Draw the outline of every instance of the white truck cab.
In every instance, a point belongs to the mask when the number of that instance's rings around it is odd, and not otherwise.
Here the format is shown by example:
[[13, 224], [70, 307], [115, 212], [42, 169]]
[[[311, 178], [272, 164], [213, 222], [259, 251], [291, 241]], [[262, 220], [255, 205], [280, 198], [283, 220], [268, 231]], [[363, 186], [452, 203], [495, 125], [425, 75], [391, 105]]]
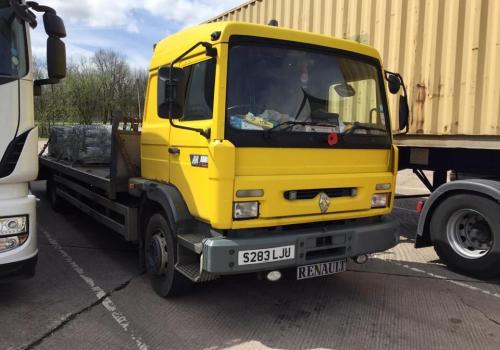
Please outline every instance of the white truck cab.
[[[36, 199], [29, 191], [29, 182], [37, 178], [38, 168], [38, 131], [34, 122], [34, 87], [56, 83], [65, 76], [65, 44], [59, 39], [65, 36], [65, 29], [62, 21], [51, 8], [34, 3], [17, 0], [0, 0], [0, 281], [20, 277], [29, 277], [34, 274], [38, 255], [36, 223]], [[29, 30], [37, 25], [36, 17], [30, 9], [44, 13], [43, 18], [45, 29], [49, 37], [47, 41], [47, 57], [48, 79], [34, 81], [33, 74]]]

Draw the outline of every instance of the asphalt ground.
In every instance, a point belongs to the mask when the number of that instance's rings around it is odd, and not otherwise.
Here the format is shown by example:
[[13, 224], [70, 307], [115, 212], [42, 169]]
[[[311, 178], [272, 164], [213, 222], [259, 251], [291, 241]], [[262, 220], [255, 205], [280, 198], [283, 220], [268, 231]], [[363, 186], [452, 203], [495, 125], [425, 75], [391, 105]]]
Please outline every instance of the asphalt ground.
[[347, 272], [330, 277], [300, 281], [287, 279], [272, 283], [256, 279], [254, 275], [227, 277], [199, 285], [187, 296], [169, 300], [158, 297], [150, 288], [148, 279], [138, 267], [138, 256], [136, 247], [75, 209], [70, 209], [61, 214], [53, 212], [44, 197], [45, 183], [36, 181], [31, 188], [41, 200], [38, 204], [39, 264], [35, 278], [0, 285], [0, 349], [256, 349], [500, 349], [500, 281], [480, 281], [451, 272], [441, 264], [432, 248], [413, 249], [413, 240], [418, 216], [414, 211], [416, 199], [397, 200], [393, 215], [402, 225], [401, 243], [390, 251], [375, 255], [364, 265], [349, 263]]

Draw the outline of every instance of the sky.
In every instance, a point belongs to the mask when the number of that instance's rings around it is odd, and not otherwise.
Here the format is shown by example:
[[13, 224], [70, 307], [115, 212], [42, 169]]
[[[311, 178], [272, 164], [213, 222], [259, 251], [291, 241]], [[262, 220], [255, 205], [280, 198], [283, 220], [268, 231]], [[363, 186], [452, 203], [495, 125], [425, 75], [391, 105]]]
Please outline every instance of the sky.
[[[77, 59], [82, 56], [92, 56], [95, 51], [101, 48], [114, 50], [124, 55], [131, 66], [140, 69], [144, 69], [148, 67], [154, 43], [183, 28], [200, 23], [237, 6], [247, 0], [139, 0], [135, 1], [125, 0], [38, 0], [40, 4], [46, 5], [54, 8], [63, 19], [66, 26], [67, 36], [64, 40], [66, 47], [68, 58]], [[32, 42], [33, 52], [36, 57], [44, 59], [46, 51], [46, 35], [44, 31], [42, 17], [38, 16], [38, 25], [32, 34]]]

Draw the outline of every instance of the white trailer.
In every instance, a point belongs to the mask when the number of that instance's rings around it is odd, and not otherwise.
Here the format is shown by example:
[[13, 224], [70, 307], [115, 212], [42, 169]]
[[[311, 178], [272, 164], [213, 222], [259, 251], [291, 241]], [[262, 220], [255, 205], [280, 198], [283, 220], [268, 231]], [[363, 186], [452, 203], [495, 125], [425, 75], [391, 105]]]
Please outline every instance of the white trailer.
[[[36, 199], [29, 191], [29, 182], [37, 177], [38, 169], [38, 132], [34, 122], [34, 91], [40, 91], [39, 86], [58, 83], [66, 74], [65, 44], [59, 39], [66, 35], [64, 25], [53, 9], [30, 1], [26, 2], [19, 0], [0, 0], [0, 280], [31, 276], [34, 274], [38, 255], [36, 228]], [[36, 17], [31, 10], [44, 13], [43, 18], [45, 30], [48, 36], [47, 45], [47, 62], [48, 78], [34, 81], [29, 31], [37, 25]]]

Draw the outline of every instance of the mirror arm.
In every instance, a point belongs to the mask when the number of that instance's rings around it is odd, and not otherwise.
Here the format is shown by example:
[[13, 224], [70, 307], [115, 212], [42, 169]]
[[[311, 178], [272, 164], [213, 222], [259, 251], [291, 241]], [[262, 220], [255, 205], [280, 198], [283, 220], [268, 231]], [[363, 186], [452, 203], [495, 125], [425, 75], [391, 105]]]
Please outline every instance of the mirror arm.
[[10, 0], [9, 3], [10, 5], [13, 9], [17, 17], [23, 21], [28, 23], [32, 29], [36, 28], [37, 24], [36, 15], [31, 11], [30, 11], [28, 6], [29, 5], [20, 3], [20, 1], [16, 0]]
[[56, 12], [53, 8], [43, 5], [40, 5], [36, 2], [32, 1], [28, 1], [27, 0], [26, 5], [34, 10], [34, 11], [39, 12], [54, 14], [55, 16]]
[[[174, 65], [199, 46], [203, 46], [205, 48], [207, 56], [212, 57], [216, 57], [217, 51], [210, 43], [206, 42], [199, 42], [194, 45], [176, 58], [170, 63], [169, 80], [171, 83], [173, 79], [172, 72]], [[203, 136], [207, 139], [209, 139], [211, 134], [211, 130], [209, 129], [193, 128], [185, 126], [175, 124], [172, 117], [173, 112], [172, 105], [171, 101], [169, 101], [169, 121], [171, 126], [176, 128], [198, 132], [199, 134]]]
[[202, 46], [205, 48], [207, 56], [211, 57], [215, 57], [217, 53], [217, 51], [210, 43], [206, 42], [198, 42], [198, 43], [194, 45], [176, 58], [171, 62], [170, 66], [172, 69], [174, 65], [181, 60], [195, 49], [200, 46]]
[[51, 85], [59, 83], [61, 81], [58, 79], [53, 78], [50, 78], [46, 79], [39, 79], [34, 81], [34, 85], [36, 86]]
[[211, 130], [209, 129], [194, 128], [180, 125], [174, 123], [172, 116], [171, 118], [171, 113], [173, 112], [170, 111], [169, 121], [171, 126], [175, 128], [177, 128], [187, 130], [198, 132], [199, 134], [203, 136], [207, 139], [209, 139], [211, 134]]

